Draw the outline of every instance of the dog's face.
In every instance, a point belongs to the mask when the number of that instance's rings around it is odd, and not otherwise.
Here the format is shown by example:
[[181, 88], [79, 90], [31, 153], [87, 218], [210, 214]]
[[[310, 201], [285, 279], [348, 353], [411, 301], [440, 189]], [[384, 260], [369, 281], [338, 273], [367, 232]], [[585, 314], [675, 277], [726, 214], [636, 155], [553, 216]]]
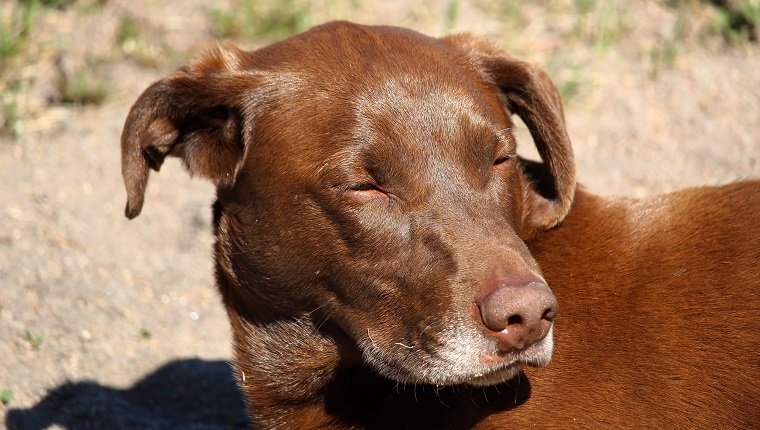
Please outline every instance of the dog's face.
[[[546, 365], [552, 354], [551, 328], [557, 305], [522, 240], [540, 229], [556, 225], [568, 211], [574, 186], [572, 159], [557, 92], [542, 72], [504, 55], [483, 42], [466, 36], [435, 39], [400, 29], [336, 23], [322, 27], [252, 53], [222, 48], [150, 87], [132, 109], [123, 136], [123, 168], [129, 196], [127, 214], [134, 217], [140, 210], [149, 167], [158, 168], [166, 155], [179, 155], [191, 171], [209, 178], [218, 184], [217, 255], [221, 272], [241, 297], [248, 317], [263, 324], [285, 318], [311, 318], [316, 326], [330, 320], [351, 338], [367, 362], [387, 377], [406, 382], [488, 385], [510, 379], [525, 365]], [[547, 167], [544, 178], [530, 178], [516, 154], [510, 113], [519, 113], [530, 128]]]

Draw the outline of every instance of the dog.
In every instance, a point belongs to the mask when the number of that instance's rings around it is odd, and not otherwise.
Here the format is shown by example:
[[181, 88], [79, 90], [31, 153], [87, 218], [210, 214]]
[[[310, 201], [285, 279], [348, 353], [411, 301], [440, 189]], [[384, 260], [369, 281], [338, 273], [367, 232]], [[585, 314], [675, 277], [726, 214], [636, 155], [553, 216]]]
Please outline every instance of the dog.
[[[266, 428], [484, 428], [516, 425], [631, 424], [702, 418], [705, 424], [745, 423], [757, 417], [758, 340], [758, 182], [669, 196], [647, 202], [601, 200], [576, 187], [573, 154], [558, 92], [543, 70], [511, 57], [483, 39], [464, 34], [434, 39], [402, 28], [332, 22], [250, 53], [228, 46], [218, 48], [148, 87], [131, 108], [121, 138], [122, 170], [127, 192], [127, 218], [140, 214], [150, 169], [158, 171], [167, 156], [179, 157], [191, 173], [217, 184], [214, 212], [216, 281], [232, 327], [234, 369], [254, 425]], [[517, 114], [528, 127], [543, 162], [537, 164], [517, 157], [510, 115]], [[546, 367], [552, 359], [556, 330], [558, 352], [552, 366], [524, 375], [527, 367]], [[554, 328], [561, 303], [563, 316]]]

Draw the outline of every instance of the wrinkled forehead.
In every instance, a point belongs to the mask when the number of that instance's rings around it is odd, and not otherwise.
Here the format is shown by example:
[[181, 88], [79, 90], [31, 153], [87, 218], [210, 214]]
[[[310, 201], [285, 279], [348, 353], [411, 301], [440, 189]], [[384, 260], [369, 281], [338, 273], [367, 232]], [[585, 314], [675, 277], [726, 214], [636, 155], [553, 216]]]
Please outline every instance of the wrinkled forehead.
[[434, 75], [405, 73], [390, 76], [377, 82], [367, 83], [356, 95], [351, 109], [357, 126], [354, 137], [360, 140], [368, 140], [387, 133], [389, 138], [401, 139], [408, 136], [431, 141], [443, 141], [456, 139], [463, 130], [476, 131], [497, 136], [503, 132], [506, 124], [500, 122], [480, 99], [483, 97], [470, 85], [453, 85], [438, 78]]
[[425, 164], [452, 161], [476, 161], [483, 154], [497, 147], [503, 147], [511, 144], [509, 119], [499, 104], [493, 109], [475, 86], [461, 82], [451, 83], [430, 74], [410, 74], [406, 73], [388, 77], [377, 82], [369, 83], [357, 93], [351, 107], [354, 126], [352, 130], [352, 143], [365, 151], [377, 153], [402, 150], [409, 164], [420, 167]]

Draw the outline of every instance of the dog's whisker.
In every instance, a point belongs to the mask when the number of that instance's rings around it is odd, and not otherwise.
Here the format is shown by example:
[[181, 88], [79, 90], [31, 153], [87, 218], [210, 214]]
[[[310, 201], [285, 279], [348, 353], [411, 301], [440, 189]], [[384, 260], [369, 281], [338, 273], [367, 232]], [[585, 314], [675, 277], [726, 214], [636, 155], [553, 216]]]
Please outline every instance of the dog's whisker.
[[486, 404], [490, 404], [490, 402], [487, 395], [486, 388], [482, 388], [482, 393]]
[[329, 304], [330, 303], [325, 303], [321, 305], [310, 311], [306, 313], [307, 316], [310, 315], [315, 312], [323, 308]]
[[435, 323], [433, 322], [431, 322], [423, 328], [420, 332], [418, 336], [418, 341], [420, 341], [425, 331], [429, 328]]
[[451, 406], [444, 402], [440, 392], [441, 387], [440, 386], [436, 384], [435, 387], [435, 393], [438, 400], [440, 404], [447, 408], [451, 408], [449, 407]]
[[376, 343], [375, 342], [372, 337], [369, 329], [367, 329], [367, 335], [373, 347], [377, 349], [378, 347]]
[[316, 328], [318, 330], [320, 330], [327, 321], [329, 321], [332, 316], [334, 315], [334, 311], [331, 312], [326, 314], [321, 318], [319, 323]]

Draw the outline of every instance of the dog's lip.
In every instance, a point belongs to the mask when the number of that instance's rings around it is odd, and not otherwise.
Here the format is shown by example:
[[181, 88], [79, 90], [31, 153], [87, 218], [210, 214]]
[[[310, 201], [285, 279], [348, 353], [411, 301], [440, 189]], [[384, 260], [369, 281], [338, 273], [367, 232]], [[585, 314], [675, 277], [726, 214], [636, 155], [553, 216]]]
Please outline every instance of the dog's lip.
[[485, 353], [481, 355], [481, 361], [487, 368], [482, 372], [478, 372], [467, 378], [466, 383], [478, 386], [483, 384], [483, 386], [505, 381], [517, 375], [520, 371], [526, 367], [543, 367], [549, 364], [552, 356], [543, 354], [542, 351], [546, 346], [543, 340], [521, 351], [509, 353]]
[[523, 369], [527, 366], [532, 365], [531, 363], [520, 360], [514, 360], [501, 365], [496, 368], [490, 369], [485, 372], [475, 374], [470, 377], [465, 379], [465, 383], [471, 384], [476, 386], [483, 385], [491, 385], [493, 380], [496, 379], [500, 380], [506, 378], [500, 378], [501, 375], [508, 375], [513, 376]]
[[542, 367], [545, 365], [539, 353], [534, 354], [528, 353], [527, 349], [516, 353], [486, 353], [481, 355], [481, 362], [489, 369], [482, 373], [490, 373], [517, 364], [534, 367]]
[[482, 372], [479, 372], [473, 375], [473, 378], [478, 378], [500, 373], [506, 370], [510, 370], [519, 367], [523, 368], [527, 366], [537, 367], [538, 365], [537, 361], [530, 358], [521, 357], [519, 358], [506, 359], [503, 357], [488, 357], [487, 361], [498, 360], [498, 363], [493, 364]]
[[547, 348], [549, 352], [553, 349], [552, 325], [547, 332], [547, 335], [537, 342], [528, 346], [524, 349], [514, 351], [504, 352], [497, 350], [481, 353], [480, 358], [481, 362], [487, 367], [497, 369], [502, 367], [506, 367], [514, 363], [521, 363], [525, 365], [536, 367], [544, 367], [550, 360], [552, 354], [547, 354]]
[[488, 386], [505, 382], [515, 377], [526, 367], [544, 367], [547, 363], [536, 357], [524, 356], [502, 362], [483, 371], [475, 373], [470, 376], [463, 379], [463, 383], [475, 386]]

